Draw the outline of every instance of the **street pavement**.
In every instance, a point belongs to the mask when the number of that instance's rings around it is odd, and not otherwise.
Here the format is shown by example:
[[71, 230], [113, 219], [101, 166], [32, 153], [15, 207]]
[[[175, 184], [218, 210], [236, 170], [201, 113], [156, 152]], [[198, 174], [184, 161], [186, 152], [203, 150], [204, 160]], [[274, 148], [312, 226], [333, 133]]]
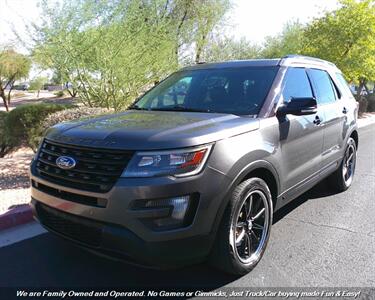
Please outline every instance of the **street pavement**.
[[[327, 182], [323, 182], [291, 203], [276, 214], [269, 244], [263, 259], [251, 273], [241, 277], [233, 277], [217, 271], [204, 264], [171, 271], [160, 271], [141, 268], [95, 255], [40, 229], [36, 223], [23, 226], [10, 232], [0, 234], [4, 241], [0, 237], [0, 286], [29, 287], [145, 287], [199, 287], [206, 286], [206, 290], [217, 289], [227, 286], [236, 287], [375, 287], [375, 124], [360, 129], [360, 141], [355, 179], [352, 187], [346, 192], [338, 194], [332, 193]], [[28, 229], [24, 226], [31, 226], [32, 234], [27, 238]]]

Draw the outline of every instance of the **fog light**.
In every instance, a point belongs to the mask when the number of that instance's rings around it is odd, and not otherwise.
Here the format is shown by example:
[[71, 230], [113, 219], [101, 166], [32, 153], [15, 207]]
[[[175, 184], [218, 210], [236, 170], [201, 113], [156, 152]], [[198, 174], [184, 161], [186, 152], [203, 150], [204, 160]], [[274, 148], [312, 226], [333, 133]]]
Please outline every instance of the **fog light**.
[[149, 209], [153, 208], [170, 207], [171, 211], [170, 215], [167, 217], [155, 219], [152, 220], [153, 224], [159, 227], [172, 227], [179, 226], [183, 225], [190, 201], [190, 196], [182, 196], [178, 197], [165, 199], [154, 200], [150, 200], [145, 203], [144, 207]]

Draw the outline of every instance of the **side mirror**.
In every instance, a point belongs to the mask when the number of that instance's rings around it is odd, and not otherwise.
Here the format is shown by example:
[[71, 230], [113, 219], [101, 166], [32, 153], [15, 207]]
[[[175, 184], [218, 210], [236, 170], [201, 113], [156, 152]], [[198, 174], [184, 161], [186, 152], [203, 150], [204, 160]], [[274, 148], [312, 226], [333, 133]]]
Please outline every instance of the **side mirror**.
[[284, 117], [288, 114], [297, 115], [297, 116], [304, 115], [311, 115], [317, 113], [317, 102], [315, 98], [311, 97], [312, 98], [291, 98], [289, 102], [280, 106], [275, 114], [279, 117]]

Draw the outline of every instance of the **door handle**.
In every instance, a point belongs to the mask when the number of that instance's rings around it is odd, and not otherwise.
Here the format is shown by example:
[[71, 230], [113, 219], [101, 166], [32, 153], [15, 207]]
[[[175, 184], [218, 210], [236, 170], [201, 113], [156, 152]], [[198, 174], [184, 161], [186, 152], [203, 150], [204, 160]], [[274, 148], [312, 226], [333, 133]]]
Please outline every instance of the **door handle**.
[[347, 110], [346, 107], [343, 107], [342, 113], [345, 114], [347, 114]]
[[319, 116], [316, 116], [313, 122], [315, 125], [320, 125], [321, 124], [321, 120]]

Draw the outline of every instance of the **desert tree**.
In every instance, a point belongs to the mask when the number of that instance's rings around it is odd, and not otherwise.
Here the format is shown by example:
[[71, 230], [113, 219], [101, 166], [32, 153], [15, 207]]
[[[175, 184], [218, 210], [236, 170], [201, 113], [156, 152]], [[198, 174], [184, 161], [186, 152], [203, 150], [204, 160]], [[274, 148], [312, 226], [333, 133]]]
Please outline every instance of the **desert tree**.
[[358, 83], [359, 87], [358, 92], [365, 88], [367, 80], [375, 80], [375, 2], [372, 0], [363, 0], [359, 1], [351, 0], [341, 0], [339, 8], [331, 12], [327, 12], [322, 18], [315, 19], [307, 28], [305, 32], [303, 53], [331, 61], [335, 63], [343, 72], [348, 80]]
[[11, 93], [14, 87], [15, 82], [20, 79], [25, 78], [28, 76], [31, 66], [31, 60], [26, 56], [17, 52], [11, 48], [7, 49], [3, 49], [0, 53], [0, 97], [2, 98], [6, 111], [9, 111], [10, 104], [11, 98]]

